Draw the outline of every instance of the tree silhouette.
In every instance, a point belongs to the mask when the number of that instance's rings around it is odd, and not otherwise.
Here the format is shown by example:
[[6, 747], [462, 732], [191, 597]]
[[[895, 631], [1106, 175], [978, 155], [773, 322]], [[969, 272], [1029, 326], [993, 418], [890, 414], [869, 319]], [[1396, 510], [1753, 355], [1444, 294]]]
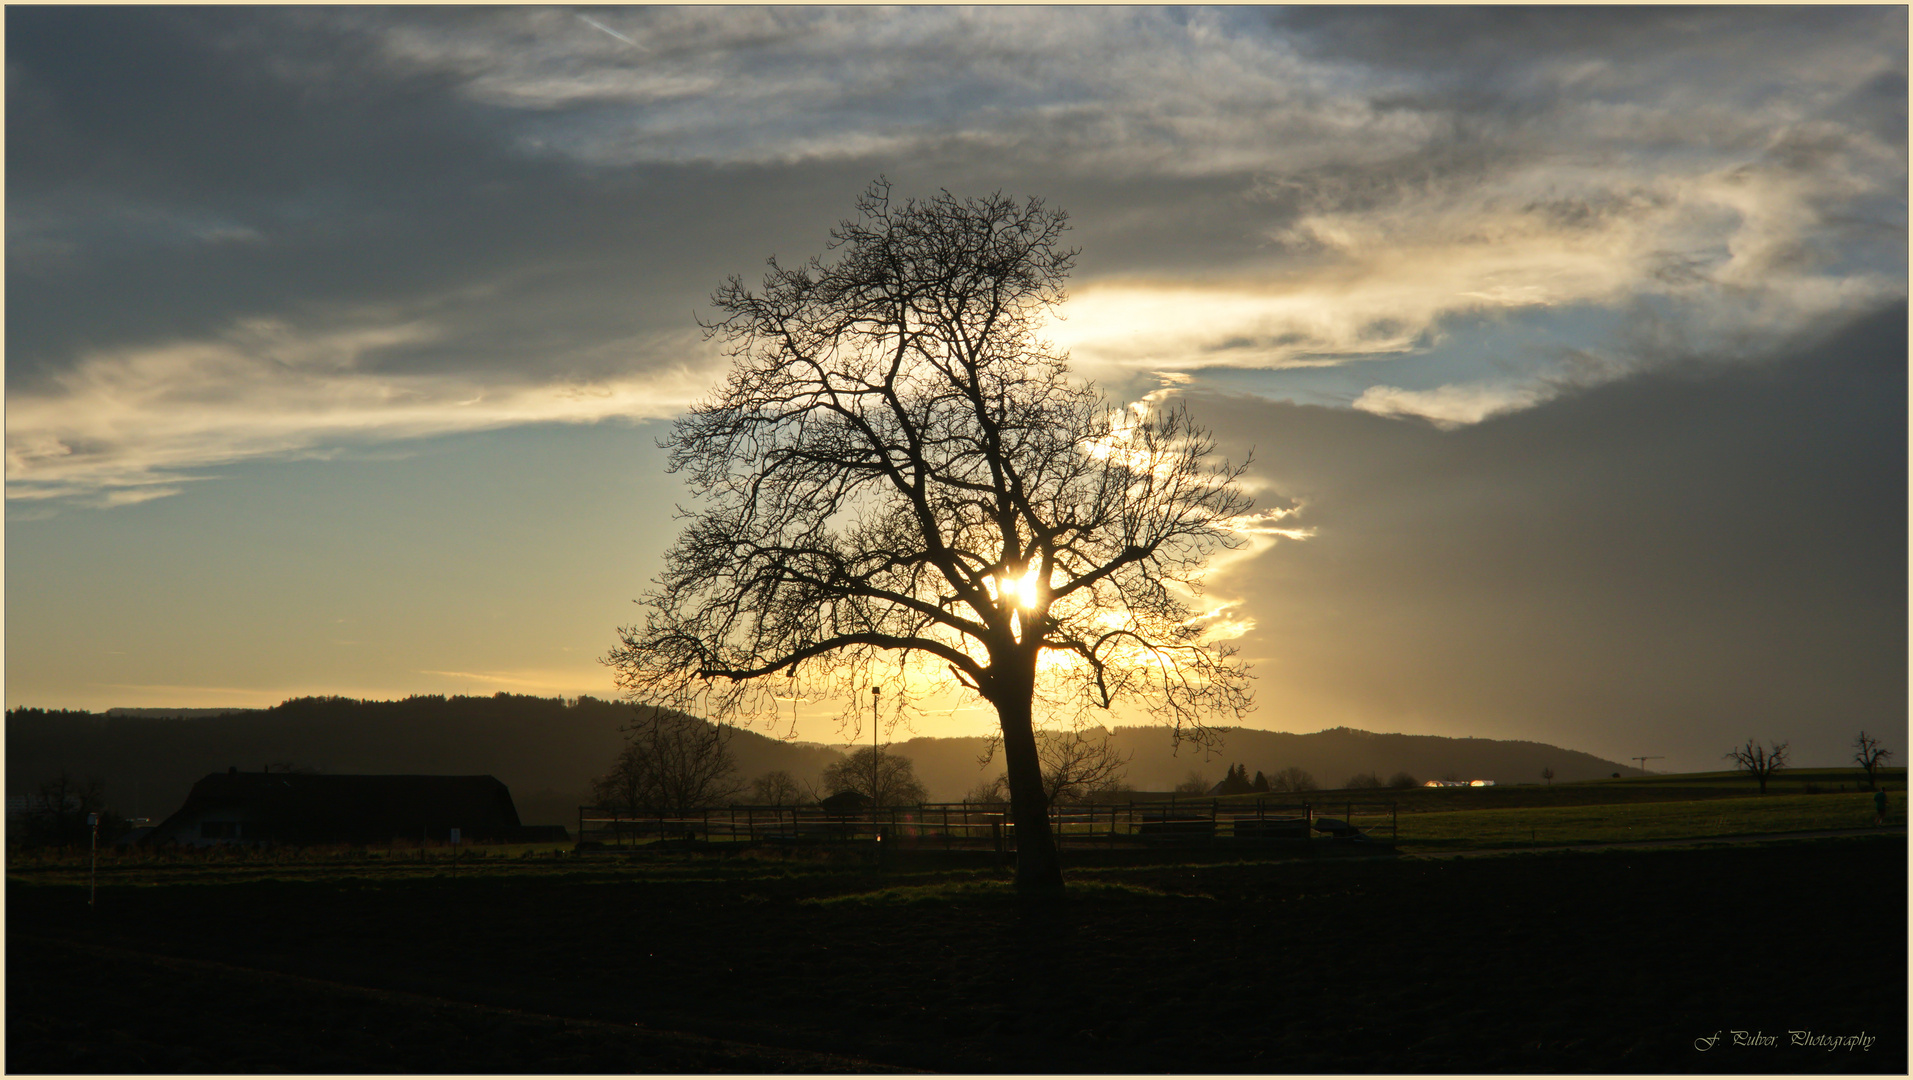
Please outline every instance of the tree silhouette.
[[803, 793], [802, 788], [788, 770], [770, 770], [752, 781], [749, 797], [751, 802], [760, 805], [784, 805], [796, 803]]
[[845, 791], [855, 792], [870, 800], [873, 806], [896, 806], [920, 804], [927, 798], [926, 789], [916, 778], [912, 761], [893, 752], [879, 754], [875, 747], [861, 747], [844, 759], [826, 766], [823, 774], [824, 786], [833, 794]]
[[732, 754], [725, 745], [722, 731], [701, 719], [663, 710], [649, 710], [627, 728], [627, 743], [609, 772], [593, 781], [593, 797], [599, 806], [637, 813], [682, 813], [724, 802], [742, 790]]
[[607, 660], [632, 699], [734, 722], [773, 721], [780, 695], [845, 700], [845, 728], [862, 725], [853, 695], [894, 663], [896, 692], [881, 696], [893, 724], [923, 696], [972, 693], [994, 707], [1003, 739], [1021, 889], [1061, 887], [1032, 718], [1036, 700], [1065, 719], [1139, 699], [1183, 738], [1206, 739], [1206, 715], [1239, 715], [1251, 707], [1246, 674], [1190, 605], [1209, 555], [1242, 540], [1231, 528], [1251, 509], [1236, 467], [1212, 461], [1213, 442], [1180, 408], [1116, 407], [1068, 373], [1065, 358], [1039, 337], [1039, 324], [1060, 301], [1074, 252], [1059, 246], [1067, 218], [1036, 199], [938, 197], [896, 203], [880, 179], [831, 235], [832, 255], [789, 269], [772, 260], [760, 293], [733, 277], [712, 296], [721, 317], [705, 326], [733, 358], [727, 379], [665, 438], [670, 463], [701, 503], [668, 555], [640, 626], [623, 627]]
[[1318, 790], [1318, 784], [1311, 773], [1298, 766], [1289, 766], [1277, 772], [1271, 779], [1272, 791], [1286, 793], [1298, 793]]
[[[1120, 784], [1131, 756], [1118, 751], [1110, 745], [1108, 732], [1099, 730], [1100, 737], [1092, 738], [1088, 732], [1078, 729], [1061, 730], [1045, 729], [1035, 733], [1045, 799], [1051, 803], [1083, 800], [1093, 791], [1113, 791]], [[987, 766], [1004, 744], [1000, 733], [989, 739], [978, 763]]]
[[1747, 772], [1757, 780], [1760, 795], [1765, 795], [1768, 780], [1786, 765], [1788, 744], [1784, 742], [1776, 742], [1769, 748], [1750, 738], [1744, 746], [1731, 750], [1724, 756], [1734, 762], [1738, 770]]
[[1869, 791], [1875, 788], [1876, 773], [1886, 759], [1892, 756], [1892, 752], [1881, 747], [1879, 740], [1869, 736], [1862, 730], [1856, 738], [1854, 744], [1856, 752], [1853, 759], [1865, 770]]
[[1174, 786], [1173, 793], [1180, 795], [1205, 795], [1210, 793], [1213, 786], [1199, 770], [1189, 769], [1183, 780]]

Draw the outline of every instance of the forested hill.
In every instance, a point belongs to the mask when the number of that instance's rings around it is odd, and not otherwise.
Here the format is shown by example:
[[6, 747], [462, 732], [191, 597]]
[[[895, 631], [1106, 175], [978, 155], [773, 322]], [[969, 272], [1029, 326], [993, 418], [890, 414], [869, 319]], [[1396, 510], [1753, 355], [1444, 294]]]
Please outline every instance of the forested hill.
[[[18, 708], [7, 713], [6, 777], [9, 793], [22, 793], [64, 770], [105, 781], [107, 801], [124, 815], [160, 818], [178, 808], [196, 779], [232, 767], [255, 772], [270, 766], [333, 773], [490, 774], [509, 786], [522, 821], [532, 824], [563, 824], [573, 819], [593, 777], [607, 772], [623, 745], [623, 727], [634, 717], [631, 705], [588, 697], [558, 699], [504, 694], [488, 697], [415, 696], [396, 701], [362, 701], [338, 697], [292, 699], [272, 708], [206, 715], [210, 710], [115, 709], [105, 714]], [[747, 778], [775, 768], [816, 776], [838, 753], [813, 744], [792, 744], [750, 732], [739, 732], [730, 744]]]
[[[297, 768], [330, 773], [491, 774], [507, 784], [526, 823], [561, 824], [571, 821], [594, 776], [604, 773], [620, 750], [632, 706], [592, 698], [560, 699], [501, 694], [490, 697], [416, 696], [393, 702], [301, 697], [268, 709], [234, 711], [125, 709], [102, 714], [17, 708], [6, 715], [6, 780], [9, 793], [23, 794], [63, 770], [105, 781], [107, 802], [128, 816], [164, 817], [181, 805], [194, 780], [223, 769]], [[1373, 733], [1343, 728], [1303, 735], [1242, 728], [1223, 731], [1221, 748], [1207, 755], [1186, 745], [1176, 752], [1163, 728], [1132, 727], [1113, 730], [1112, 745], [1131, 755], [1127, 781], [1139, 790], [1168, 790], [1194, 771], [1213, 783], [1233, 763], [1271, 775], [1290, 766], [1306, 769], [1323, 788], [1337, 787], [1359, 772], [1387, 778], [1404, 770], [1418, 779], [1491, 779], [1503, 784], [1538, 781], [1545, 767], [1563, 782], [1639, 771], [1577, 751], [1532, 742]], [[886, 749], [911, 759], [933, 799], [954, 799], [1002, 769], [1000, 757], [987, 766], [979, 764], [984, 738], [910, 738]], [[745, 780], [782, 768], [801, 782], [815, 783], [840, 749], [738, 730], [729, 742]]]

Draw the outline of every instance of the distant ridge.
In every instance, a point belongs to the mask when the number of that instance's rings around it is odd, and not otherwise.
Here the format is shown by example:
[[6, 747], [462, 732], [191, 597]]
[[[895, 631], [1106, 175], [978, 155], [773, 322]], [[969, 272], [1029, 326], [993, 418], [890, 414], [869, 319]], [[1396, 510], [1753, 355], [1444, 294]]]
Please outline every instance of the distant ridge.
[[[590, 779], [606, 771], [620, 749], [632, 706], [589, 697], [562, 699], [500, 694], [487, 697], [416, 696], [397, 701], [299, 697], [266, 709], [114, 708], [105, 713], [17, 708], [6, 716], [6, 782], [10, 792], [26, 792], [63, 770], [105, 780], [107, 801], [127, 816], [163, 817], [179, 807], [196, 779], [232, 766], [248, 772], [288, 766], [328, 773], [492, 774], [508, 785], [524, 822], [563, 825], [587, 797]], [[1489, 779], [1501, 784], [1540, 782], [1545, 767], [1561, 782], [1641, 774], [1640, 769], [1539, 742], [1378, 733], [1342, 727], [1306, 734], [1236, 728], [1220, 730], [1222, 746], [1207, 755], [1185, 744], [1177, 750], [1164, 727], [1119, 727], [1108, 733], [1115, 748], [1131, 755], [1127, 781], [1136, 790], [1169, 790], [1193, 770], [1213, 783], [1234, 763], [1269, 775], [1293, 765], [1309, 771], [1321, 788], [1337, 788], [1359, 772], [1386, 779], [1404, 770], [1418, 779]], [[986, 767], [978, 763], [986, 738], [914, 738], [886, 745], [886, 752], [909, 757], [933, 800], [954, 800], [1003, 770], [1000, 755]], [[783, 740], [748, 730], [733, 730], [730, 745], [746, 781], [780, 768], [801, 782], [818, 783], [825, 766], [841, 757], [844, 747]]]
[[[1307, 770], [1322, 788], [1337, 788], [1358, 774], [1373, 773], [1385, 781], [1398, 772], [1407, 772], [1420, 781], [1445, 778], [1494, 780], [1497, 784], [1540, 783], [1542, 769], [1551, 769], [1557, 782], [1643, 774], [1639, 769], [1584, 753], [1537, 742], [1367, 732], [1346, 727], [1301, 734], [1246, 728], [1217, 729], [1222, 745], [1207, 755], [1188, 744], [1176, 748], [1166, 727], [1124, 726], [1108, 731], [1111, 746], [1131, 756], [1126, 781], [1137, 790], [1170, 790], [1193, 770], [1212, 782], [1221, 780], [1228, 766], [1241, 763], [1252, 777], [1258, 770], [1268, 775], [1292, 766]], [[986, 768], [976, 763], [988, 741], [980, 737], [918, 738], [896, 743], [893, 751], [911, 758], [918, 776], [935, 797], [958, 798], [977, 783], [1003, 771], [1000, 755]]]
[[114, 707], [105, 711], [104, 715], [111, 717], [168, 718], [204, 718], [265, 711], [257, 708], [239, 707], [213, 708], [136, 708]]

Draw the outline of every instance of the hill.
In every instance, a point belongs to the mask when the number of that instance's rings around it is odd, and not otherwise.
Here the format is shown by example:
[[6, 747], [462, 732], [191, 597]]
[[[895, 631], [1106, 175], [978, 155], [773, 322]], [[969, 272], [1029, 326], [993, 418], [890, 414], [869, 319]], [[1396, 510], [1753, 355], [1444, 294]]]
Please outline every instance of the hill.
[[[587, 697], [559, 699], [500, 694], [489, 697], [416, 696], [393, 702], [301, 697], [267, 709], [238, 711], [118, 709], [104, 714], [19, 708], [6, 714], [6, 782], [10, 793], [21, 794], [63, 770], [104, 780], [108, 802], [128, 816], [162, 817], [178, 808], [195, 780], [233, 765], [250, 772], [270, 765], [336, 773], [438, 773], [494, 775], [509, 786], [524, 822], [567, 824], [585, 799], [591, 777], [605, 771], [620, 750], [631, 706]], [[1501, 784], [1538, 781], [1541, 768], [1553, 768], [1557, 782], [1641, 773], [1637, 769], [1541, 743], [1372, 733], [1343, 728], [1304, 735], [1240, 728], [1224, 730], [1222, 748], [1207, 756], [1184, 745], [1177, 753], [1162, 728], [1124, 727], [1110, 733], [1115, 746], [1132, 755], [1127, 780], [1140, 790], [1168, 790], [1193, 769], [1213, 781], [1232, 763], [1269, 774], [1292, 765], [1307, 769], [1323, 787], [1336, 787], [1358, 772], [1495, 780]], [[934, 800], [953, 800], [1002, 769], [1000, 758], [986, 768], [977, 762], [987, 743], [982, 737], [909, 739], [886, 749], [911, 759]], [[843, 749], [737, 730], [730, 745], [745, 778], [780, 768], [813, 783]]]
[[[1638, 769], [1580, 752], [1536, 742], [1376, 733], [1341, 727], [1305, 735], [1246, 728], [1222, 729], [1220, 747], [1207, 755], [1191, 746], [1174, 747], [1167, 729], [1155, 727], [1119, 727], [1108, 733], [1113, 747], [1131, 756], [1126, 781], [1139, 791], [1167, 791], [1193, 771], [1211, 782], [1219, 781], [1230, 764], [1242, 764], [1252, 777], [1258, 770], [1269, 776], [1292, 765], [1307, 770], [1322, 788], [1336, 788], [1359, 773], [1373, 773], [1385, 780], [1403, 771], [1422, 781], [1434, 779], [1492, 780], [1501, 785], [1541, 781], [1541, 770], [1552, 768], [1556, 782], [1643, 775]], [[912, 759], [917, 774], [935, 798], [957, 799], [972, 786], [1002, 771], [1000, 756], [986, 768], [977, 762], [988, 741], [982, 737], [962, 738], [918, 738], [896, 744], [894, 751]]]
[[[365, 701], [334, 697], [297, 698], [265, 710], [113, 709], [105, 713], [15, 708], [6, 717], [6, 782], [9, 793], [22, 795], [63, 770], [104, 781], [108, 803], [127, 816], [162, 818], [180, 806], [195, 780], [230, 767], [256, 772], [269, 766], [332, 773], [492, 774], [509, 787], [522, 820], [529, 824], [567, 824], [587, 797], [591, 778], [606, 771], [623, 746], [623, 728], [633, 714], [630, 705], [591, 698], [555, 699], [501, 693], [490, 697], [413, 696], [399, 701]], [[745, 778], [781, 768], [800, 778], [816, 778], [839, 753], [817, 744], [789, 742], [748, 731], [736, 731], [730, 745]]]

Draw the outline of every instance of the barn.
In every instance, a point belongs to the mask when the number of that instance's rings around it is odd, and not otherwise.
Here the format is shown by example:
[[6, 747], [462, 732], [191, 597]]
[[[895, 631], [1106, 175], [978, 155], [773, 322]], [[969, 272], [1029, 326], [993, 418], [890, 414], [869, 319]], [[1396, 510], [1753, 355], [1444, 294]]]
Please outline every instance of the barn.
[[447, 841], [455, 828], [463, 841], [504, 841], [526, 839], [507, 786], [492, 776], [384, 775], [333, 775], [231, 771], [209, 775], [195, 783], [182, 807], [150, 832], [142, 842], [203, 846], [238, 843], [329, 844], [381, 844], [393, 841]]

